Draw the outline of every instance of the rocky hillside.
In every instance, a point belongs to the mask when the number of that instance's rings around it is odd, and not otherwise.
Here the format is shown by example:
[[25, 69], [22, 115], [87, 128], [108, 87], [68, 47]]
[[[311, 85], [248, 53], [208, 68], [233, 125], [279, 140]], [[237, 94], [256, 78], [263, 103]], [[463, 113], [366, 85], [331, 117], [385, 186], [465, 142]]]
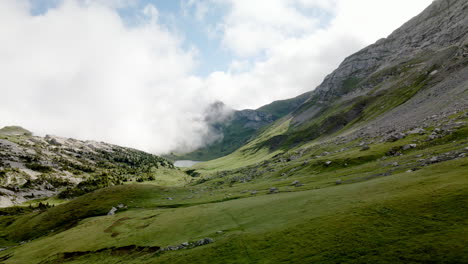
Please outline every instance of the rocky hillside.
[[69, 198], [83, 194], [102, 187], [121, 184], [128, 181], [141, 181], [154, 180], [158, 173], [165, 170], [174, 170], [173, 163], [163, 158], [137, 150], [95, 141], [82, 141], [69, 138], [64, 138], [48, 135], [44, 137], [33, 136], [31, 132], [19, 127], [6, 127], [0, 130], [0, 208], [24, 202], [28, 200], [48, 197], [58, 194], [62, 198]]
[[257, 163], [271, 158], [284, 159], [309, 151], [311, 145], [326, 146], [330, 144], [340, 144], [347, 148], [346, 144], [357, 141], [365, 145], [401, 139], [412, 135], [414, 131], [419, 131], [427, 137], [423, 140], [433, 140], [451, 134], [455, 131], [466, 127], [466, 113], [468, 109], [468, 20], [467, 14], [468, 2], [461, 0], [437, 0], [420, 14], [409, 21], [386, 38], [380, 40], [345, 59], [338, 68], [325, 78], [323, 82], [311, 93], [306, 101], [284, 118], [276, 121], [236, 152], [211, 163], [197, 165], [198, 168], [212, 169], [217, 168], [234, 168]]
[[[361, 90], [372, 88], [372, 83], [359, 83], [374, 73], [397, 66], [416, 67], [421, 63], [417, 59], [433, 56], [430, 62], [438, 66], [452, 56], [452, 60], [458, 57], [464, 57], [468, 55], [467, 42], [468, 18], [466, 14], [468, 10], [468, 2], [459, 0], [436, 0], [428, 8], [396, 30], [386, 38], [380, 39], [374, 44], [367, 47], [345, 59], [338, 68], [325, 78], [324, 82], [314, 91], [320, 94], [322, 100], [331, 99], [352, 92], [356, 94]], [[452, 47], [451, 52], [439, 53], [449, 47]], [[384, 80], [381, 76], [375, 81]], [[439, 56], [434, 57], [437, 52]], [[411, 58], [416, 60], [410, 61]]]
[[438, 0], [417, 16], [392, 33], [389, 37], [382, 39], [345, 59], [342, 64], [325, 79], [311, 94], [310, 98], [293, 113], [288, 131], [271, 139], [256, 147], [267, 147], [271, 149], [288, 148], [302, 144], [318, 138], [340, 133], [350, 140], [366, 137], [382, 137], [392, 133], [398, 133], [419, 127], [428, 127], [428, 119], [440, 119], [466, 110], [468, 103], [467, 95], [468, 81], [468, 18], [465, 14], [468, 10], [468, 1]]
[[[365, 136], [381, 136], [387, 133], [400, 132], [419, 126], [427, 125], [424, 120], [432, 116], [441, 116], [464, 110], [467, 105], [466, 91], [468, 71], [467, 67], [468, 53], [468, 2], [457, 0], [437, 0], [419, 15], [410, 20], [386, 38], [380, 40], [345, 59], [336, 70], [329, 74], [315, 90], [292, 99], [272, 103], [256, 110], [272, 115], [274, 121], [286, 116], [293, 117], [285, 121], [292, 123], [287, 132], [255, 147], [268, 147], [273, 150], [280, 148], [285, 149], [308, 142], [322, 136], [346, 130], [353, 133], [355, 138]], [[190, 159], [207, 160], [231, 153], [259, 134], [257, 130], [242, 126], [243, 121], [217, 125], [226, 138], [184, 157]], [[230, 141], [232, 134], [241, 136], [232, 138], [234, 143]]]

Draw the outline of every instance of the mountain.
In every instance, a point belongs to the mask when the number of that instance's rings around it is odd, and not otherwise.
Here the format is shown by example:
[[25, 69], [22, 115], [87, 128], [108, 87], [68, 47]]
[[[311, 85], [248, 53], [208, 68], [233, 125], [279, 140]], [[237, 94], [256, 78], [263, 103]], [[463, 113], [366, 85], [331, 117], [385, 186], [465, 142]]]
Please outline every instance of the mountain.
[[169, 175], [177, 178], [184, 173], [178, 173], [171, 162], [163, 158], [137, 150], [95, 141], [84, 141], [48, 135], [44, 137], [33, 136], [31, 132], [23, 128], [10, 126], [0, 129], [0, 207], [23, 203], [29, 200], [51, 197], [58, 194], [62, 198], [70, 198], [105, 187], [135, 181], [162, 181]]
[[227, 155], [231, 153], [246, 143], [271, 123], [286, 116], [296, 109], [309, 98], [310, 94], [309, 92], [290, 99], [276, 101], [261, 107], [255, 110], [248, 109], [242, 110], [234, 110], [230, 109], [221, 102], [215, 103], [208, 108], [206, 117], [209, 125], [214, 134], [219, 136], [216, 141], [211, 142], [204, 147], [185, 154], [168, 157], [172, 159], [205, 161], [210, 160]]
[[[363, 117], [366, 122], [385, 112], [391, 110], [410, 99], [428, 82], [440, 82], [437, 95], [452, 82], [462, 82], [464, 72], [458, 72], [463, 66], [467, 51], [466, 45], [467, 18], [460, 10], [465, 10], [466, 6], [462, 3], [454, 1], [435, 1], [433, 5], [418, 16], [410, 20], [386, 38], [380, 40], [345, 59], [336, 70], [329, 74], [315, 90], [292, 99], [274, 102], [255, 110], [272, 115], [274, 121], [292, 113], [292, 126], [287, 137], [281, 136], [272, 139], [274, 146], [286, 139], [290, 141], [281, 145], [288, 147], [293, 143], [305, 142], [323, 134], [332, 133]], [[234, 123], [215, 124], [220, 127], [219, 132], [226, 137], [211, 145], [182, 156], [181, 159], [208, 160], [226, 155], [239, 148], [257, 135], [258, 130], [243, 126], [245, 121], [234, 119]], [[415, 112], [404, 119], [416, 120], [424, 118], [424, 113], [435, 105], [440, 108], [429, 110], [435, 113], [443, 111], [445, 102], [459, 101], [459, 94], [463, 92], [464, 85], [459, 85], [456, 92], [446, 93], [441, 97], [424, 101], [425, 106], [417, 106], [423, 113]], [[387, 123], [394, 124], [387, 116], [386, 121], [373, 121], [379, 126]], [[460, 80], [448, 80], [447, 75], [456, 76], [456, 70]], [[322, 121], [317, 120], [328, 114], [330, 118]], [[350, 105], [354, 105], [353, 109], [344, 110]], [[447, 16], [440, 16], [441, 11]], [[401, 120], [400, 115], [395, 115]]]
[[[45, 200], [35, 200], [19, 206], [0, 209], [0, 262], [9, 263], [323, 263], [467, 263], [468, 175], [468, 27], [467, 18], [468, 2], [464, 0], [437, 0], [421, 13], [387, 37], [349, 57], [297, 106], [290, 107], [289, 101], [277, 102], [265, 107], [269, 118], [244, 118], [239, 134], [251, 120], [268, 120], [244, 144], [227, 156], [197, 164], [186, 170], [186, 174], [163, 186], [153, 181], [135, 182], [101, 188], [72, 199], [64, 199], [57, 196], [46, 200], [56, 206], [44, 206]], [[214, 124], [236, 116], [217, 103], [206, 119]], [[23, 141], [31, 136], [18, 135]], [[140, 177], [141, 172], [129, 177]]]
[[[441, 120], [449, 115], [465, 111], [467, 107], [467, 91], [468, 19], [463, 11], [467, 9], [467, 3], [463, 1], [436, 1], [422, 13], [409, 21], [386, 38], [380, 40], [345, 59], [311, 94], [307, 101], [291, 113], [290, 118], [278, 121], [257, 138], [241, 148], [240, 152], [250, 152], [268, 148], [270, 153], [278, 150], [283, 151], [306, 144], [318, 138], [343, 137], [341, 140], [351, 141], [360, 138], [378, 138], [387, 137], [417, 128], [427, 128], [429, 124], [428, 119]], [[271, 133], [279, 127], [284, 127], [282, 133]]]

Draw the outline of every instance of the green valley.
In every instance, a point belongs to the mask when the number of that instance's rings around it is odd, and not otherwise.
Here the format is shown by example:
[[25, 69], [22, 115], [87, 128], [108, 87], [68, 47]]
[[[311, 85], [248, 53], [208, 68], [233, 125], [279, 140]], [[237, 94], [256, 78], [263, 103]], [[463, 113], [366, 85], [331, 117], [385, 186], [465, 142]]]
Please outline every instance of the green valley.
[[[468, 2], [463, 0], [437, 0], [421, 13], [388, 36], [348, 57], [315, 89], [291, 99], [277, 101], [254, 110], [228, 111], [222, 103], [215, 103], [205, 119], [218, 138], [203, 147], [184, 154], [169, 154], [162, 157], [134, 149], [104, 143], [51, 136], [40, 137], [19, 126], [0, 128], [0, 262], [5, 264], [90, 263], [273, 263], [468, 263], [468, 26], [466, 15]], [[187, 159], [203, 161], [188, 168], [177, 168], [170, 159]]]

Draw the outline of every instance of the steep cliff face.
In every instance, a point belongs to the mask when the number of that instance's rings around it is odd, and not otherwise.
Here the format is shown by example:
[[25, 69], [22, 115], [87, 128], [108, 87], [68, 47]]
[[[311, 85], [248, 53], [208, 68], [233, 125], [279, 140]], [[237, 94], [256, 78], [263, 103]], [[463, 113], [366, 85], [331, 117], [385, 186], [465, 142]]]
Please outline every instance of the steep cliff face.
[[[431, 52], [435, 52], [449, 46], [455, 46], [460, 48], [460, 53], [466, 55], [467, 51], [466, 45], [468, 42], [468, 38], [467, 34], [468, 30], [468, 2], [463, 0], [436, 0], [420, 14], [406, 23], [386, 38], [380, 39], [374, 44], [367, 47], [345, 59], [336, 70], [326, 77], [322, 84], [316, 88], [315, 93], [320, 95], [320, 100], [332, 100], [332, 99], [350, 92], [357, 88], [359, 81], [367, 77], [374, 72], [384, 69], [405, 61], [416, 56]], [[370, 87], [360, 87], [363, 88], [372, 88]]]

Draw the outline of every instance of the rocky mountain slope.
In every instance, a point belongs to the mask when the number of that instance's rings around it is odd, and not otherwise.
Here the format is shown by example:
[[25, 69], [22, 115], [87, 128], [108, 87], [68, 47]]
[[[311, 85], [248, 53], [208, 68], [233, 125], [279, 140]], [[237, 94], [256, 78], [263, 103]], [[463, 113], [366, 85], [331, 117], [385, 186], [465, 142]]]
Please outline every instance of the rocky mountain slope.
[[[417, 128], [430, 126], [428, 120], [442, 119], [448, 116], [465, 111], [468, 104], [467, 94], [468, 80], [468, 19], [465, 14], [468, 9], [468, 2], [464, 1], [438, 0], [420, 14], [392, 33], [389, 37], [382, 39], [345, 59], [342, 64], [325, 79], [310, 95], [306, 102], [290, 114], [290, 118], [279, 121], [263, 134], [272, 136], [258, 136], [255, 145], [249, 144], [243, 148], [258, 149], [267, 148], [271, 151], [288, 149], [310, 142], [315, 139], [339, 135], [349, 140], [368, 137], [376, 138]], [[281, 125], [288, 128], [280, 133], [270, 133]]]
[[132, 181], [154, 180], [159, 173], [175, 171], [173, 164], [169, 161], [163, 158], [137, 150], [95, 141], [84, 141], [48, 135], [44, 137], [33, 136], [32, 133], [20, 127], [5, 127], [0, 130], [0, 207], [10, 206], [24, 202], [28, 200], [48, 197], [58, 194], [64, 198], [70, 198], [100, 188]]
[[[394, 155], [402, 155], [410, 148], [437, 145], [449, 138], [463, 138], [467, 126], [468, 98], [468, 21], [465, 14], [468, 9], [468, 1], [438, 0], [387, 38], [382, 39], [345, 59], [343, 63], [323, 81], [304, 103], [286, 117], [273, 123], [256, 137], [230, 155], [219, 159], [195, 165], [194, 169], [208, 173], [217, 172], [208, 179], [226, 178], [243, 182], [265, 177], [290, 177], [302, 170], [312, 169], [326, 163], [335, 164], [330, 154], [337, 155], [338, 162], [343, 166], [355, 159], [347, 156], [347, 152], [362, 148], [357, 157], [375, 160]], [[428, 164], [432, 160], [451, 160], [466, 155], [465, 142], [453, 141], [458, 145], [443, 156], [433, 155], [426, 160], [412, 157], [407, 164], [409, 170]], [[315, 167], [309, 163], [316, 159]]]
[[[277, 137], [266, 143], [274, 148], [281, 145], [285, 148], [312, 140], [324, 134], [334, 133], [352, 124], [354, 130], [358, 129], [357, 122], [366, 127], [357, 132], [357, 137], [364, 135], [382, 135], [391, 131], [410, 129], [415, 126], [423, 126], [425, 118], [435, 115], [442, 115], [463, 110], [467, 104], [466, 100], [468, 43], [468, 16], [468, 5], [467, 1], [437, 0], [423, 12], [406, 23], [386, 38], [380, 39], [375, 43], [348, 57], [313, 91], [292, 99], [280, 102], [287, 106], [278, 114], [274, 114], [276, 109], [281, 107], [278, 102], [262, 107], [256, 110], [271, 114], [275, 120], [288, 115], [292, 116], [290, 128], [286, 134]], [[227, 135], [226, 140], [185, 156], [186, 158], [203, 160], [215, 158], [233, 151], [258, 135], [257, 131], [234, 124], [222, 127], [221, 132]], [[216, 155], [203, 155], [213, 149], [228, 145], [231, 130], [246, 136], [234, 140], [243, 144], [232, 144], [228, 151], [218, 151]]]

